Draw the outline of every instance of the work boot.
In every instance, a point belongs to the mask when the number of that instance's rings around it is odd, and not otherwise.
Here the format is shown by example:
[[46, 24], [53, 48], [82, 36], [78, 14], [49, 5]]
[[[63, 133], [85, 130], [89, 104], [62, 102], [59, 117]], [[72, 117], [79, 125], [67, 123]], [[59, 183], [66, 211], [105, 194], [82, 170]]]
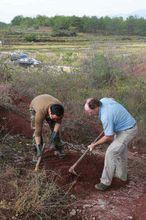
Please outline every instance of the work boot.
[[33, 153], [37, 155], [38, 156], [40, 156], [41, 152], [41, 145], [40, 144], [36, 144], [35, 141], [35, 140], [33, 137], [32, 143], [32, 147]]
[[41, 150], [42, 146], [39, 144], [37, 144], [35, 145], [37, 153], [36, 151], [37, 155], [37, 157], [40, 157], [42, 154], [42, 148]]
[[97, 190], [102, 191], [108, 190], [107, 189], [111, 186], [106, 185], [102, 183], [98, 183], [100, 184], [96, 184], [95, 187]]
[[33, 164], [33, 165], [37, 163], [38, 156], [37, 158], [37, 156], [33, 156], [31, 163]]

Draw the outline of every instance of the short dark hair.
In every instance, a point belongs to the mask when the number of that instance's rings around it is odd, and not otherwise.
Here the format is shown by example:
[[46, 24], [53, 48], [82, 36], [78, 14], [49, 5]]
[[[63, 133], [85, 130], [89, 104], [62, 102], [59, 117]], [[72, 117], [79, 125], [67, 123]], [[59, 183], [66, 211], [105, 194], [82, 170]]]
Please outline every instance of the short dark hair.
[[95, 98], [92, 98], [88, 103], [89, 108], [93, 110], [94, 109], [101, 106], [102, 105], [101, 101]]
[[60, 117], [64, 115], [64, 107], [60, 104], [53, 104], [52, 106], [51, 104], [50, 111], [51, 109], [51, 114], [55, 114], [56, 116]]

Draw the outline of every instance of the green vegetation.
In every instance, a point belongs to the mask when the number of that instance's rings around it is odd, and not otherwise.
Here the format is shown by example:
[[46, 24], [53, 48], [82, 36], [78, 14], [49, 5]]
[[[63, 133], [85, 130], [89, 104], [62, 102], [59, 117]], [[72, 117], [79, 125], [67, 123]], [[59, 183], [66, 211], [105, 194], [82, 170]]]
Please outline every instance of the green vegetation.
[[105, 37], [107, 36], [114, 35], [112, 36], [120, 35], [122, 36], [121, 40], [125, 41], [127, 40], [131, 40], [131, 36], [146, 36], [146, 20], [143, 18], [139, 18], [132, 16], [128, 17], [125, 21], [122, 17], [116, 17], [112, 18], [108, 17], [102, 17], [98, 18], [95, 16], [90, 17], [86, 16], [81, 17], [73, 16], [57, 16], [51, 17], [43, 16], [39, 15], [33, 18], [29, 17], [24, 17], [20, 15], [15, 17], [14, 17], [10, 24], [7, 24], [0, 22], [0, 38], [3, 42], [4, 45], [20, 44], [30, 42], [38, 42], [42, 43], [51, 42], [62, 42], [75, 41], [73, 42], [82, 41], [91, 41], [91, 39], [85, 37], [80, 39], [80, 35], [87, 34], [91, 35], [95, 37], [104, 35]]
[[109, 18], [111, 17], [104, 17], [98, 18], [94, 16], [93, 17], [89, 17], [85, 16], [80, 18], [80, 17], [73, 16], [69, 17], [61, 16], [56, 16], [52, 18], [48, 18], [45, 16], [38, 16], [35, 18], [30, 18], [21, 16], [17, 16], [11, 21], [12, 25], [26, 26], [28, 27], [33, 25], [37, 25], [42, 26], [42, 25], [51, 27], [54, 29], [63, 29], [68, 30], [73, 29], [77, 31], [78, 32], [100, 33], [113, 34], [137, 34], [146, 35], [145, 30], [146, 22], [144, 19], [140, 18], [141, 19], [131, 16], [125, 20], [121, 17]]
[[48, 17], [39, 15], [34, 18], [28, 17], [24, 17], [20, 15], [20, 16], [13, 17], [15, 18], [11, 21], [11, 26], [30, 27], [38, 28], [39, 27], [43, 26], [52, 28], [54, 30], [60, 31], [60, 36], [65, 36], [66, 34], [66, 30], [71, 32], [70, 33], [74, 33], [79, 32], [90, 33], [107, 34], [105, 35], [114, 34], [114, 35], [121, 34], [126, 35], [124, 34], [133, 35], [146, 35], [146, 20], [143, 18], [139, 18], [132, 16], [128, 17], [125, 21], [122, 17], [117, 17], [111, 18], [107, 16], [105, 17], [101, 17], [99, 18], [95, 16], [90, 17], [86, 16], [81, 17], [73, 16], [60, 16]]

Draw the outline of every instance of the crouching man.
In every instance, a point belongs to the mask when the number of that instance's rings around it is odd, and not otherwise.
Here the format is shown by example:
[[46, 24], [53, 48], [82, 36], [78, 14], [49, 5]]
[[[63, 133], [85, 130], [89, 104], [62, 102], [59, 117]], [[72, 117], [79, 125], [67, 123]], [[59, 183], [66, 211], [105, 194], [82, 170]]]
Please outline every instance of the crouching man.
[[136, 135], [137, 131], [137, 127], [135, 119], [132, 116], [122, 105], [111, 98], [103, 98], [100, 100], [93, 98], [88, 98], [84, 107], [85, 111], [89, 115], [97, 115], [100, 120], [101, 120], [103, 127], [104, 132], [104, 136], [94, 143], [91, 143], [88, 147], [91, 151], [97, 146], [102, 144], [106, 142], [111, 142], [106, 152], [105, 156], [104, 167], [101, 178], [101, 182], [94, 187], [99, 190], [105, 190], [109, 188], [111, 184], [113, 177], [117, 177], [123, 181], [127, 181], [127, 147], [129, 143]]
[[59, 132], [61, 127], [61, 123], [64, 113], [64, 108], [61, 102], [57, 99], [52, 96], [47, 94], [43, 94], [36, 97], [32, 100], [30, 104], [31, 124], [32, 129], [34, 129], [34, 133], [35, 149], [37, 153], [37, 157], [41, 156], [41, 150], [43, 143], [42, 133], [43, 123], [44, 122], [46, 121], [49, 125], [51, 131], [51, 135], [48, 148], [51, 150], [54, 150], [59, 157], [60, 158], [64, 158], [65, 154], [60, 140]]

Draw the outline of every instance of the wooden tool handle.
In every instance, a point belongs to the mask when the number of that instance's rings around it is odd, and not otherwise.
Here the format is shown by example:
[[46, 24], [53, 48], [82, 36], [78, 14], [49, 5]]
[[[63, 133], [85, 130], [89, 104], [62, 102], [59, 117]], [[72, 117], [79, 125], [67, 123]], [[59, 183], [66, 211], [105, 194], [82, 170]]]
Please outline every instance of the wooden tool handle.
[[87, 148], [86, 150], [81, 156], [75, 163], [71, 168], [72, 169], [74, 169], [78, 164], [84, 157], [88, 152], [90, 150]]
[[[86, 150], [81, 156], [69, 170], [71, 173], [72, 169], [73, 171], [74, 169], [78, 164], [84, 157], [87, 153], [88, 153], [89, 149], [88, 147]], [[94, 141], [94, 143], [101, 137], [104, 132], [102, 131], [99, 135]]]

